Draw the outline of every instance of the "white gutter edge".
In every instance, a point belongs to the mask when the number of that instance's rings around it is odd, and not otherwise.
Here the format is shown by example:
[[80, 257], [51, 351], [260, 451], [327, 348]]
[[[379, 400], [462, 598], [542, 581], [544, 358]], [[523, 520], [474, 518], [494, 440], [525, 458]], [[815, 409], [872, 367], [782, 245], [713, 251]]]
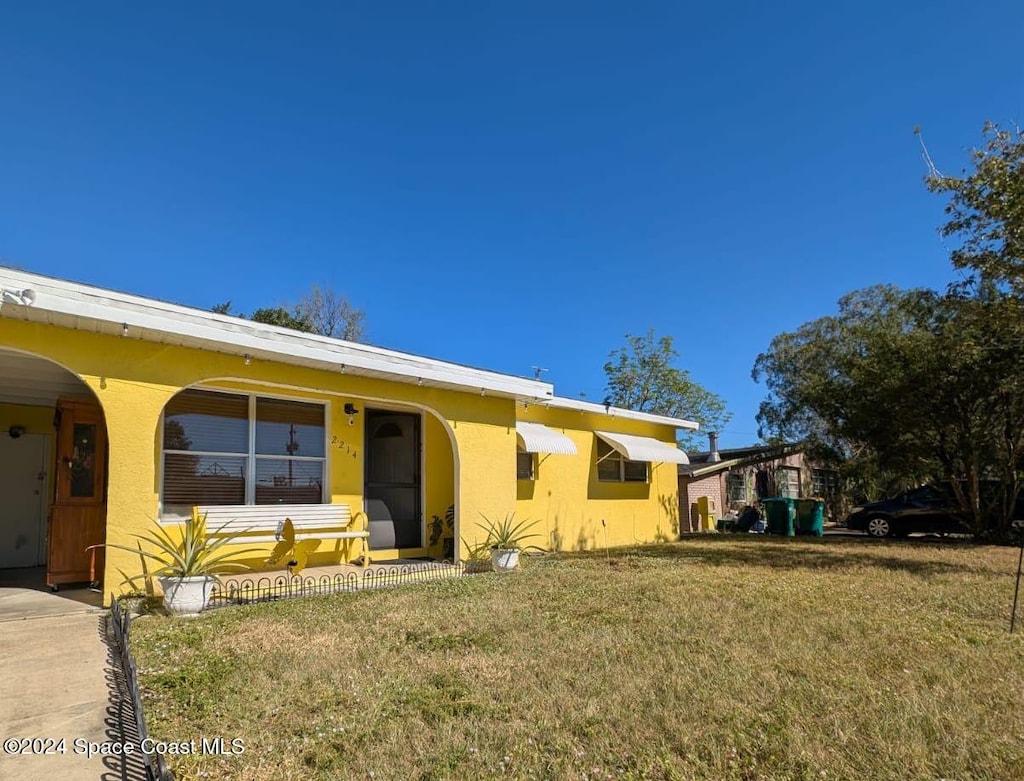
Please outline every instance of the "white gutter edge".
[[555, 396], [543, 404], [548, 407], [575, 410], [608, 416], [672, 426], [677, 429], [697, 430], [700, 426], [697, 422], [676, 418], [635, 411], [613, 406], [607, 407], [601, 404], [563, 397]]
[[534, 401], [543, 401], [553, 397], [554, 390], [551, 384], [366, 345], [301, 332], [160, 301], [0, 267], [0, 288], [33, 290], [36, 294], [32, 309], [109, 323], [118, 327], [123, 323], [129, 326], [129, 335], [136, 329], [182, 336], [222, 349], [249, 355], [255, 360], [270, 360], [285, 363], [293, 356], [325, 364], [329, 368], [363, 369], [393, 376], [402, 381], [415, 383], [421, 380], [453, 386], [471, 392], [489, 391]]

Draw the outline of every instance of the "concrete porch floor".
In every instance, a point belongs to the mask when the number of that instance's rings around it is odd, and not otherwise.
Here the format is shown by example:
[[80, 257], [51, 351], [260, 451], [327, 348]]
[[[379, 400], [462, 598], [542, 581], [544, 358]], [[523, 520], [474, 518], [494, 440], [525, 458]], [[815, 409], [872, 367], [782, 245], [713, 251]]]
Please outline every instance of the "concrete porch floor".
[[0, 622], [40, 617], [48, 617], [100, 612], [102, 608], [102, 594], [83, 585], [63, 587], [55, 593], [45, 584], [46, 572], [45, 567], [0, 570]]

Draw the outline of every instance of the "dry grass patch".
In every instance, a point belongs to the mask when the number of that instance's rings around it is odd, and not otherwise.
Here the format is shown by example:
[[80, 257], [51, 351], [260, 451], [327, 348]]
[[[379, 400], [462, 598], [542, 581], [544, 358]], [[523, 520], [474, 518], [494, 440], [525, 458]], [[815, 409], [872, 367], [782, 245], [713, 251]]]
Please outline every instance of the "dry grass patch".
[[730, 537], [692, 539], [668, 545], [536, 559], [514, 576], [483, 575], [398, 589], [218, 610], [193, 621], [150, 618], [134, 624], [134, 640], [153, 735], [171, 740], [216, 736], [245, 739], [246, 752], [235, 757], [186, 757], [171, 762], [179, 778], [284, 779], [648, 778], [653, 779], [1024, 779], [1024, 638], [1006, 634], [1016, 551], [962, 544], [884, 543], [857, 540], [791, 541]]

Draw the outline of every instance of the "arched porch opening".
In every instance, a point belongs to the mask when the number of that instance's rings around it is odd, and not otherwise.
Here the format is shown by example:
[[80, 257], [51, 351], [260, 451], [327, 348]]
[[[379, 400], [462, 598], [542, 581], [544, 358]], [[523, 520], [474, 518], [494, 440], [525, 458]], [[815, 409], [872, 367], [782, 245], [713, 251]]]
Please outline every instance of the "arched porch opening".
[[[437, 411], [408, 400], [373, 397], [355, 392], [226, 377], [206, 379], [181, 390], [167, 402], [161, 417], [157, 468], [161, 522], [167, 523], [187, 517], [192, 506], [282, 504], [347, 504], [353, 513], [366, 512], [371, 560], [457, 557], [458, 458], [455, 440], [447, 421]], [[311, 566], [339, 563], [321, 550], [310, 559]]]
[[28, 587], [88, 584], [98, 588], [103, 578], [104, 552], [102, 546], [106, 537], [107, 464], [107, 429], [101, 404], [88, 385], [71, 370], [41, 355], [0, 347], [0, 497], [0, 582], [15, 582]]

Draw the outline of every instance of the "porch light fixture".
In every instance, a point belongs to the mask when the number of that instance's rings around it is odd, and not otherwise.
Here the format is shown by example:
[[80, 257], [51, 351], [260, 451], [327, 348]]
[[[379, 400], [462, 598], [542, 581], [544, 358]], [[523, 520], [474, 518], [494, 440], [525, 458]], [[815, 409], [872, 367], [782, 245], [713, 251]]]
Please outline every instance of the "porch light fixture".
[[341, 365], [340, 363], [340, 372], [341, 374], [345, 374], [346, 366], [343, 362]]
[[251, 365], [251, 355], [247, 353], [243, 356], [244, 358], [244, 363], [247, 367]]
[[352, 402], [347, 402], [344, 406], [343, 410], [346, 415], [348, 415], [348, 422], [351, 427], [355, 422], [355, 417], [359, 412], [358, 408]]
[[129, 332], [129, 327], [127, 323], [126, 322], [122, 324], [122, 328], [121, 333], [122, 337], [127, 337]]
[[418, 378], [417, 383], [418, 386], [422, 386], [423, 384], [423, 380], [422, 378]]
[[4, 288], [0, 290], [0, 300], [3, 303], [12, 303], [27, 306], [31, 306], [36, 301], [37, 295], [34, 290], [27, 288], [19, 290]]
[[481, 397], [487, 396], [486, 395], [486, 390], [485, 388], [481, 388]]

